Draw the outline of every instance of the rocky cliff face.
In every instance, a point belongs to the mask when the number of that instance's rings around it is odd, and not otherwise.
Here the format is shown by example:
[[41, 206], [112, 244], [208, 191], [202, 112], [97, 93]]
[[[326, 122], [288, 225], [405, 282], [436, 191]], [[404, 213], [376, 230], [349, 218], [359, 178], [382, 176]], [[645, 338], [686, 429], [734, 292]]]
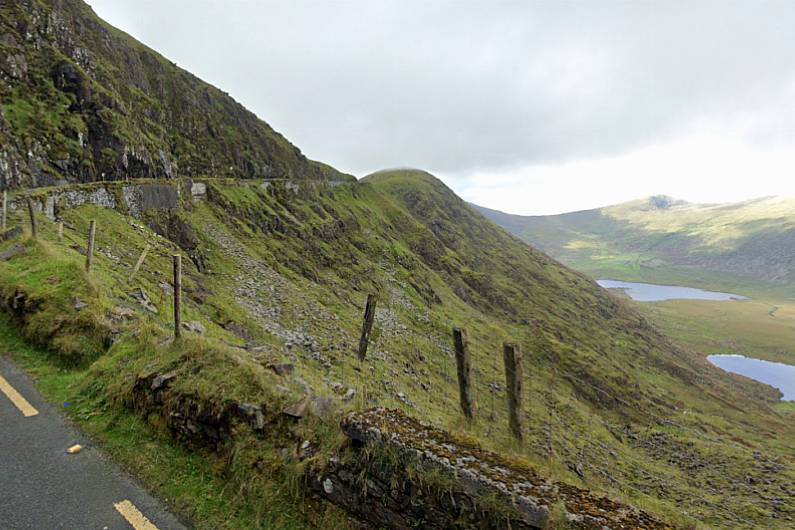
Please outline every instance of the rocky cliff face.
[[82, 0], [0, 0], [0, 185], [9, 187], [50, 185], [62, 180], [77, 182], [134, 178], [169, 178], [194, 175], [255, 178], [351, 179], [327, 166], [307, 159], [295, 146], [223, 92], [199, 80], [125, 34], [103, 23]]

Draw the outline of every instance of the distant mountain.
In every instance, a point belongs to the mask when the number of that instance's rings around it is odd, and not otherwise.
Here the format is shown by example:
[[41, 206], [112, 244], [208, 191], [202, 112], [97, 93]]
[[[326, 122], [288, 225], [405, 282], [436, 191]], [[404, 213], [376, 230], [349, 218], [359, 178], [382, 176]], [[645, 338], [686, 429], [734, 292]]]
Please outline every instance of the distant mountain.
[[550, 216], [519, 216], [479, 207], [481, 213], [525, 241], [572, 266], [595, 275], [643, 279], [647, 278], [676, 280], [682, 278], [707, 285], [727, 285], [750, 282], [771, 286], [795, 284], [795, 199], [768, 197], [731, 204], [692, 204], [662, 195], [607, 207]]
[[144, 177], [163, 178], [200, 175], [226, 177], [349, 179], [328, 166], [309, 160], [279, 133], [220, 90], [204, 82], [97, 17], [88, 5], [79, 0], [3, 0], [0, 4], [0, 185], [10, 187], [48, 185], [63, 179], [74, 182]]

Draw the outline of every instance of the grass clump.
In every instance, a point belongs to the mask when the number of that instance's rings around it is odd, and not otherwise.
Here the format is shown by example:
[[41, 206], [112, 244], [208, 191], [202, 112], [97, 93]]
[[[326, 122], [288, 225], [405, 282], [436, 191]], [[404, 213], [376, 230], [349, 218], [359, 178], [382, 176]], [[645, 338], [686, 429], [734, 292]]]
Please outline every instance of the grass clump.
[[544, 530], [570, 530], [575, 527], [569, 519], [567, 510], [564, 503], [559, 502], [550, 506], [548, 522]]
[[19, 250], [13, 259], [0, 262], [0, 282], [3, 305], [13, 317], [27, 339], [39, 345], [49, 347], [58, 362], [73, 365], [84, 365], [99, 357], [108, 346], [111, 334], [111, 327], [105, 312], [107, 307], [100, 297], [96, 286], [86, 275], [83, 263], [75, 256], [64, 252], [54, 245], [41, 241], [28, 239], [23, 241], [7, 242], [3, 248], [7, 251], [14, 248]]

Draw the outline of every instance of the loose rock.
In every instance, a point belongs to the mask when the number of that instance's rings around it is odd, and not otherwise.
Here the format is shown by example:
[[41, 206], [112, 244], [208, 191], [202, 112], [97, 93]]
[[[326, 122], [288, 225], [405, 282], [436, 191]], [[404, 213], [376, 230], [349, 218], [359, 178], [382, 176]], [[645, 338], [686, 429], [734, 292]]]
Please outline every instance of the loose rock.
[[282, 413], [288, 416], [299, 419], [304, 417], [308, 403], [309, 402], [308, 398], [303, 398], [302, 400], [291, 405], [282, 410]]
[[1, 252], [0, 253], [0, 260], [7, 261], [24, 251], [24, 246], [18, 243], [16, 243]]
[[200, 323], [196, 321], [187, 321], [182, 323], [182, 327], [187, 331], [198, 334], [203, 334], [206, 332], [206, 328]]
[[129, 293], [130, 296], [141, 304], [146, 310], [156, 314], [159, 312], [157, 308], [153, 303], [146, 293], [142, 288], [137, 288], [130, 292]]
[[272, 363], [267, 365], [267, 367], [274, 371], [277, 374], [281, 376], [286, 375], [292, 373], [294, 369], [294, 365], [290, 363]]

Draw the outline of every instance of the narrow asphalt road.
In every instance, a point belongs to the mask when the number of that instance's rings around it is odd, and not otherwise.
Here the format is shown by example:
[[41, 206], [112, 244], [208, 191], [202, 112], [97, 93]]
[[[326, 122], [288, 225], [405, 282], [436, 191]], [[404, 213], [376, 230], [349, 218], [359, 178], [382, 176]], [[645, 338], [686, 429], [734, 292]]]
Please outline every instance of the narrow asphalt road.
[[[0, 530], [43, 530], [58, 529], [81, 530], [174, 530], [186, 528], [166, 508], [102, 455], [84, 436], [68, 423], [59, 410], [43, 400], [30, 379], [0, 353]], [[68, 454], [66, 449], [79, 443], [84, 447], [78, 454]]]

